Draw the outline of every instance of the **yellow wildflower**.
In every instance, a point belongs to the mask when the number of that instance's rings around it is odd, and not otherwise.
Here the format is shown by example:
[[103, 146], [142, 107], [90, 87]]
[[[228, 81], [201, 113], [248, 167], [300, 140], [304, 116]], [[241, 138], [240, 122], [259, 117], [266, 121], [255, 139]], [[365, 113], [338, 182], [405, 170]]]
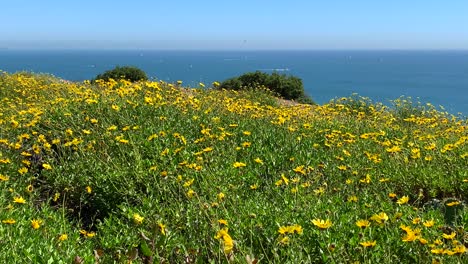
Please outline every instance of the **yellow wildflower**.
[[225, 198], [225, 194], [221, 192], [217, 195], [218, 200], [223, 200]]
[[28, 172], [28, 169], [25, 167], [23, 167], [19, 169], [18, 172], [22, 175]]
[[91, 238], [95, 236], [97, 234], [94, 232], [88, 232], [85, 230], [81, 230], [79, 231], [84, 237], [89, 238]]
[[42, 164], [42, 167], [47, 170], [52, 170], [52, 168], [50, 164], [46, 163]]
[[290, 240], [288, 236], [284, 236], [279, 242], [280, 244], [285, 245], [289, 244]]
[[263, 166], [263, 162], [260, 158], [256, 158], [254, 161], [259, 164], [262, 164]]
[[313, 224], [321, 229], [327, 229], [332, 226], [332, 222], [328, 219], [324, 220], [320, 219], [313, 219], [312, 222]]
[[288, 185], [289, 183], [289, 179], [283, 174], [281, 174], [282, 181], [283, 181], [285, 185]]
[[143, 217], [137, 213], [136, 213], [134, 214], [133, 215], [133, 220], [136, 225], [137, 223], [137, 225], [142, 223], [144, 219], [144, 217]]
[[10, 218], [8, 219], [2, 220], [2, 223], [7, 224], [15, 224], [16, 222], [16, 220]]
[[397, 204], [403, 205], [404, 204], [408, 203], [409, 199], [409, 198], [408, 196], [405, 196], [401, 197], [401, 198], [397, 200]]
[[374, 247], [376, 245], [376, 241], [375, 240], [373, 241], [368, 241], [360, 242], [360, 246], [361, 245], [364, 247]]
[[194, 191], [191, 189], [186, 192], [188, 193], [186, 193], [188, 198], [191, 198], [196, 194], [195, 191]]
[[460, 201], [452, 201], [454, 202], [447, 203], [446, 206], [450, 206], [448, 207], [459, 205], [460, 203]]
[[233, 165], [234, 168], [244, 167], [247, 165], [245, 163], [239, 162], [235, 162]]
[[68, 235], [66, 234], [61, 234], [58, 238], [59, 241], [63, 241], [68, 239]]
[[9, 177], [5, 175], [0, 174], [0, 181], [8, 181], [9, 179]]
[[299, 166], [293, 169], [294, 172], [299, 173], [303, 175], [306, 175], [306, 170], [304, 169], [304, 165], [300, 165], [302, 166]]
[[373, 220], [378, 223], [381, 224], [383, 224], [389, 219], [387, 214], [385, 212], [381, 212], [381, 213], [373, 215], [371, 218], [371, 220]]
[[21, 196], [16, 197], [14, 199], [14, 203], [23, 204], [27, 203], [26, 202], [26, 200]]
[[215, 239], [222, 239], [224, 246], [224, 253], [227, 254], [231, 253], [233, 249], [234, 245], [234, 242], [230, 235], [228, 233], [228, 229], [226, 228], [224, 228], [220, 230], [216, 233]]
[[442, 236], [446, 239], [451, 240], [454, 238], [455, 238], [456, 234], [457, 233], [453, 232], [449, 235], [450, 234], [445, 234], [445, 232]]
[[160, 230], [161, 234], [165, 236], [166, 234], [166, 227], [163, 223], [160, 222], [159, 221], [158, 226]]
[[424, 226], [429, 228], [430, 227], [434, 226], [434, 221], [432, 220], [427, 220], [429, 221], [424, 221], [423, 224]]
[[370, 222], [367, 220], [361, 220], [363, 219], [356, 221], [355, 225], [356, 224], [359, 228], [365, 228], [370, 226]]
[[42, 224], [42, 220], [38, 219], [34, 219], [32, 220], [31, 221], [31, 225], [33, 229], [39, 229], [41, 224]]

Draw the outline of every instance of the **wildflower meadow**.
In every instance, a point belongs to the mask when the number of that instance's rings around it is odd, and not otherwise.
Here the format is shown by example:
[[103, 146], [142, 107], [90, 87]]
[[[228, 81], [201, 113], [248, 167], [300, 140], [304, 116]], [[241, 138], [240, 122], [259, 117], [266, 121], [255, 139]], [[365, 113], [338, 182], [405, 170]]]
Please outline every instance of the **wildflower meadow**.
[[208, 88], [219, 84], [201, 84], [197, 88], [184, 87], [182, 82], [145, 81], [134, 83], [122, 80], [70, 82], [47, 75], [0, 72], [0, 263], [367, 263], [468, 263], [468, 119], [452, 115], [431, 105], [413, 102], [408, 98], [398, 98], [388, 106], [357, 96], [335, 99], [324, 105], [286, 104], [265, 91], [231, 91]]

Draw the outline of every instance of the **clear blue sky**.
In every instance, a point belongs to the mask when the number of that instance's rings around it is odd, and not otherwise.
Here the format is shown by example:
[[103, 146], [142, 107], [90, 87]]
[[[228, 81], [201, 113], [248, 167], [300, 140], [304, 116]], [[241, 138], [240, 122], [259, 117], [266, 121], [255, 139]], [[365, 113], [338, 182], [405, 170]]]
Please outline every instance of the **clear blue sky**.
[[0, 6], [0, 48], [94, 48], [117, 49], [468, 49], [468, 0], [340, 0], [284, 0], [280, 1], [272, 0], [197, 0], [170, 0], [165, 1], [151, 0], [3, 0]]

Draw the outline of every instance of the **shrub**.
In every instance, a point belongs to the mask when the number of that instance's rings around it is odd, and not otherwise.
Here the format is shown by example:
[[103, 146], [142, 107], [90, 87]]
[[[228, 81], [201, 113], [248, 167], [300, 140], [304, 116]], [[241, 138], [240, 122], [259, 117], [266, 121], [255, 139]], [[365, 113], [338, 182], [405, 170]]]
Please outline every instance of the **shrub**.
[[102, 74], [97, 75], [94, 81], [101, 79], [107, 81], [110, 79], [119, 80], [124, 79], [133, 82], [141, 81], [145, 81], [148, 80], [146, 73], [142, 70], [136, 67], [130, 66], [124, 66], [122, 67], [118, 66], [113, 69], [107, 71]]
[[295, 100], [301, 103], [313, 104], [312, 99], [305, 94], [303, 84], [301, 79], [297, 77], [289, 75], [281, 74], [274, 72], [271, 75], [260, 71], [257, 71], [244, 74], [243, 75], [225, 80], [218, 88], [219, 89], [241, 90], [252, 89], [257, 89], [260, 87], [266, 87], [283, 98], [289, 100]]

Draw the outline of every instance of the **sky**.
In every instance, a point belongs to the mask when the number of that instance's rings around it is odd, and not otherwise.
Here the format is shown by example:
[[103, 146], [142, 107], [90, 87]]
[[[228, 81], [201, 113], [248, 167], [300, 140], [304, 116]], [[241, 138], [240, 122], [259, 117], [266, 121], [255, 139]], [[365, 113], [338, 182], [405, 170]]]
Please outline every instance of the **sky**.
[[285, 0], [281, 1], [273, 0], [216, 0], [169, 0], [165, 1], [153, 0], [135, 0], [129, 1], [107, 0], [2, 0], [0, 20], [0, 49], [210, 49], [221, 50], [230, 49], [239, 50], [278, 49], [468, 49], [468, 0], [394, 0], [390, 1], [374, 0]]

